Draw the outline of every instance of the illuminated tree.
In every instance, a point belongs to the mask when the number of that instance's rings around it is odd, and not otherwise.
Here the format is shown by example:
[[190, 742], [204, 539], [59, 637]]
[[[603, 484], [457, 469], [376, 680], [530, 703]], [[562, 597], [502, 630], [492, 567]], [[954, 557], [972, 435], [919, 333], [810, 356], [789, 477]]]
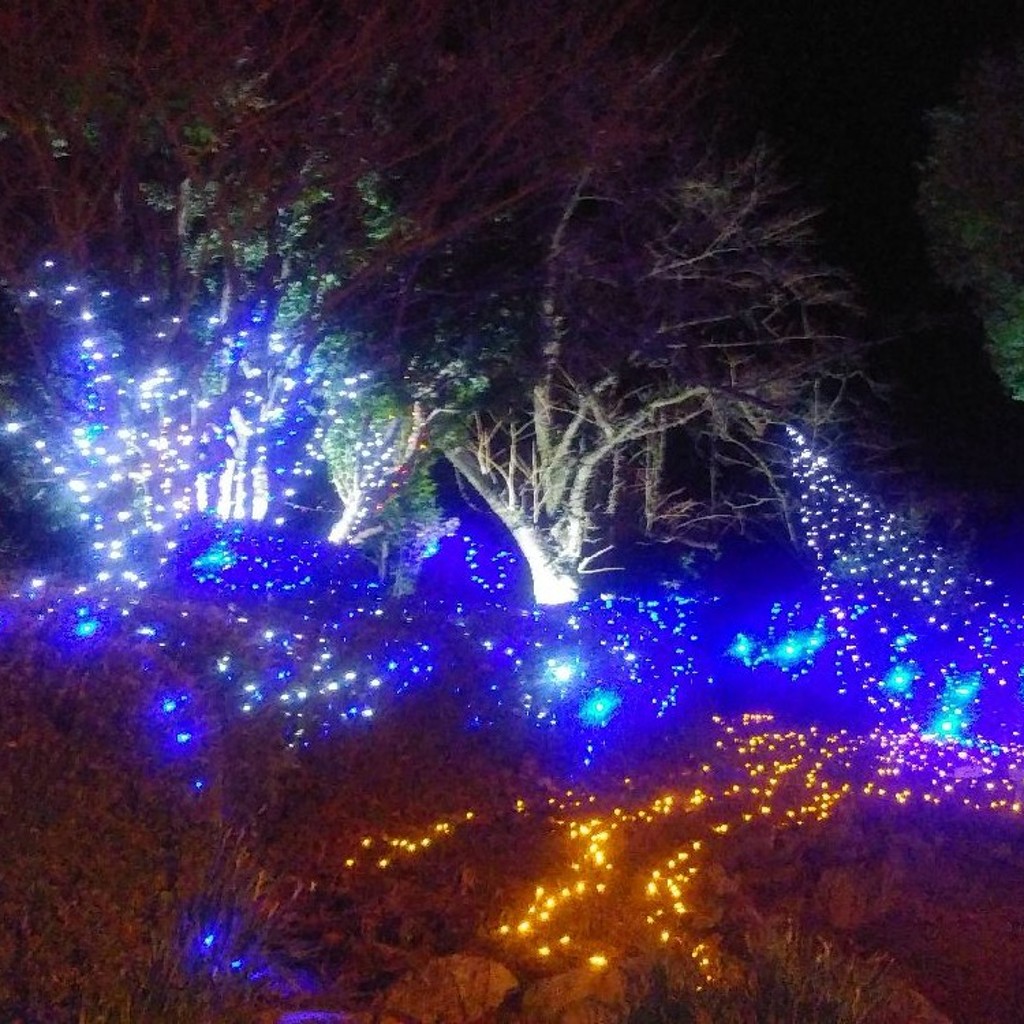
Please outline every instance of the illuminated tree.
[[861, 695], [880, 714], [926, 737], [989, 748], [1015, 734], [1020, 717], [1023, 623], [1013, 603], [900, 515], [855, 486], [796, 429], [787, 430], [792, 450], [792, 480], [799, 493], [799, 534], [814, 561], [820, 589], [819, 600], [773, 604], [767, 641], [740, 633], [729, 652], [750, 668], [766, 667], [809, 680], [821, 697], [836, 687], [840, 696]]
[[128, 297], [94, 289], [51, 265], [42, 270], [38, 284], [20, 295], [21, 315], [51, 335], [54, 361], [62, 370], [48, 390], [52, 401], [8, 422], [7, 431], [23, 438], [35, 455], [36, 481], [58, 484], [52, 498], [69, 497], [100, 561], [118, 563], [123, 576], [142, 579], [157, 561], [165, 561], [180, 541], [180, 526], [202, 515], [229, 521], [283, 520], [288, 499], [306, 486], [322, 454], [315, 437], [323, 405], [322, 382], [297, 363], [296, 348], [263, 307], [229, 332], [213, 317], [207, 364], [196, 380], [172, 362], [154, 365], [147, 357], [176, 324], [155, 312], [150, 295]]
[[321, 340], [306, 361], [282, 314], [262, 304], [230, 331], [214, 316], [208, 325], [207, 363], [194, 379], [173, 363], [154, 366], [144, 357], [175, 324], [158, 315], [149, 296], [128, 297], [75, 282], [50, 263], [19, 299], [22, 315], [50, 333], [63, 373], [50, 387], [56, 408], [7, 409], [6, 426], [12, 449], [30, 452], [26, 474], [48, 490], [49, 505], [70, 510], [100, 562], [100, 576], [144, 584], [181, 544], [182, 533], [205, 519], [211, 524], [259, 524], [309, 533], [310, 522], [321, 530], [331, 507], [330, 484], [342, 506], [327, 538], [335, 543], [362, 546], [396, 587], [409, 585], [417, 562], [447, 530], [435, 504], [426, 434], [429, 419], [418, 401], [400, 402], [390, 387], [366, 371], [346, 369], [347, 351], [359, 343], [356, 335]]
[[[637, 533], [706, 544], [755, 508], [784, 511], [783, 491], [775, 483], [771, 425], [797, 415], [828, 418], [842, 390], [833, 320], [842, 289], [809, 253], [805, 216], [783, 200], [763, 153], [733, 163], [713, 155], [707, 55], [664, 51], [640, 2], [586, 8], [563, 0], [527, 8], [511, 3], [270, 3], [249, 11], [225, 0], [148, 0], [127, 10], [110, 0], [32, 5], [15, 0], [0, 15], [0, 239], [0, 264], [17, 287], [39, 252], [57, 250], [70, 276], [115, 282], [121, 303], [112, 348], [77, 322], [59, 345], [48, 321], [18, 301], [24, 348], [49, 395], [43, 419], [58, 427], [68, 422], [67, 358], [88, 380], [70, 451], [93, 471], [114, 456], [131, 469], [114, 482], [97, 472], [74, 475], [78, 502], [150, 535], [194, 514], [286, 524], [296, 506], [323, 508], [316, 480], [334, 486], [333, 541], [409, 550], [396, 514], [425, 506], [400, 497], [411, 481], [422, 499], [430, 452], [443, 451], [514, 535], [530, 562], [539, 596], [568, 600], [611, 542]], [[108, 376], [102, 361], [114, 354], [127, 371]], [[100, 533], [87, 507], [78, 516]]]
[[983, 319], [993, 364], [1008, 392], [1016, 399], [1024, 399], [1024, 212], [1019, 199], [1021, 175], [1024, 171], [1024, 49], [1019, 46], [1008, 54], [985, 56], [962, 81], [955, 105], [934, 111], [930, 119], [932, 137], [924, 169], [918, 208], [928, 234], [931, 256], [941, 278], [952, 287], [969, 295]]
[[[551, 235], [540, 296], [541, 351], [529, 390], [473, 416], [460, 443], [446, 446], [446, 455], [514, 536], [531, 568], [537, 600], [555, 603], [574, 600], [582, 578], [609, 549], [624, 516], [632, 516], [634, 533], [707, 544], [755, 508], [786, 516], [786, 451], [772, 428], [800, 416], [815, 428], [837, 417], [849, 363], [839, 328], [848, 296], [845, 283], [816, 260], [807, 212], [793, 207], [761, 148], [732, 163], [705, 153], [687, 163], [684, 153], [667, 189], [638, 194], [636, 180], [583, 176]], [[706, 476], [700, 481], [671, 467], [689, 451]]]
[[[0, 14], [0, 264], [11, 287], [23, 286], [43, 255], [56, 255], [72, 281], [88, 275], [114, 285], [122, 298], [146, 294], [165, 326], [121, 333], [134, 381], [154, 379], [178, 390], [181, 422], [214, 424], [209, 446], [220, 514], [264, 518], [280, 496], [268, 484], [279, 476], [262, 447], [268, 434], [285, 429], [291, 447], [310, 425], [303, 372], [327, 339], [349, 339], [331, 350], [338, 361], [317, 386], [371, 372], [375, 403], [384, 393], [401, 413], [391, 425], [345, 394], [335, 420], [314, 425], [314, 442], [324, 442], [342, 505], [333, 534], [349, 542], [373, 527], [362, 522], [420, 450], [425, 425], [451, 407], [433, 384], [410, 386], [409, 369], [426, 358], [437, 375], [489, 373], [491, 355], [465, 343], [436, 352], [439, 337], [456, 338], [478, 305], [515, 307], [532, 288], [533, 256], [545, 214], [586, 167], [612, 166], [671, 136], [701, 93], [706, 57], [666, 53], [647, 38], [654, 31], [639, 2], [587, 8], [561, 1], [527, 9], [508, 3], [269, 3], [252, 10], [224, 0], [148, 0], [128, 8], [112, 0], [37, 5], [14, 0]], [[9, 362], [44, 383], [50, 420], [61, 421], [64, 347], [20, 302], [23, 346], [9, 345]], [[295, 413], [306, 420], [294, 435], [283, 420]], [[493, 302], [498, 279], [513, 293]], [[388, 458], [363, 460], [370, 447]]]

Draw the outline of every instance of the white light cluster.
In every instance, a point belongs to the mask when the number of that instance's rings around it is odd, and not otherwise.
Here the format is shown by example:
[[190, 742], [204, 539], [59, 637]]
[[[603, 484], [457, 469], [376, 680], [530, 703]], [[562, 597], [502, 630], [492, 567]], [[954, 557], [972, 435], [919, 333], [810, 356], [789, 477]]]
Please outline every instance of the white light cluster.
[[[400, 421], [380, 424], [358, 422], [358, 400], [371, 377], [365, 372], [334, 383], [303, 369], [303, 352], [257, 314], [243, 330], [222, 334], [209, 349], [207, 372], [198, 386], [184, 370], [163, 359], [137, 371], [129, 343], [140, 352], [166, 353], [166, 339], [182, 326], [176, 317], [151, 329], [148, 337], [121, 340], [109, 325], [113, 295], [106, 291], [91, 301], [77, 284], [57, 282], [52, 260], [44, 283], [23, 295], [25, 305], [43, 305], [68, 322], [71, 394], [65, 396], [73, 421], [34, 441], [32, 449], [46, 475], [62, 482], [79, 509], [79, 522], [95, 536], [90, 546], [102, 561], [122, 562], [127, 558], [163, 564], [175, 544], [176, 526], [198, 515], [233, 521], [261, 521], [272, 517], [280, 527], [303, 486], [325, 480], [323, 444], [333, 422], [350, 417], [352, 478], [338, 479], [345, 513], [353, 523], [365, 519], [399, 483], [396, 474], [403, 434]], [[26, 425], [13, 421], [5, 426], [9, 434], [19, 434]], [[150, 303], [150, 296], [139, 296], [137, 305]], [[134, 568], [144, 575], [149, 571], [141, 562]]]
[[981, 709], [983, 691], [987, 724], [1005, 735], [1017, 735], [1021, 710], [1018, 687], [1024, 652], [1024, 623], [1018, 611], [994, 594], [992, 583], [963, 570], [941, 547], [931, 545], [903, 518], [887, 510], [834, 473], [827, 458], [815, 452], [798, 432], [792, 431], [794, 475], [801, 490], [801, 519], [807, 545], [814, 553], [831, 633], [836, 641], [834, 668], [841, 686], [862, 686], [878, 710], [916, 718], [927, 712], [924, 730], [943, 738], [966, 739], [970, 722]]

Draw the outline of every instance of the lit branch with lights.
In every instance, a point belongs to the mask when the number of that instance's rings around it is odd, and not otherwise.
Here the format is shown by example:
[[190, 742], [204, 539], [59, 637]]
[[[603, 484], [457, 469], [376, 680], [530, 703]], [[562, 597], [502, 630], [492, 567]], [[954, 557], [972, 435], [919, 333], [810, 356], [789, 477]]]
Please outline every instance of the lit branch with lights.
[[794, 480], [799, 490], [799, 515], [804, 541], [814, 557], [820, 589], [820, 608], [776, 608], [767, 643], [742, 634], [733, 643], [731, 654], [751, 667], [770, 663], [794, 675], [812, 675], [823, 686], [840, 694], [861, 693], [878, 714], [941, 739], [970, 741], [975, 730], [992, 739], [1020, 738], [1020, 681], [1024, 660], [1024, 624], [1019, 613], [985, 581], [956, 565], [950, 555], [911, 530], [907, 522], [837, 475], [827, 458], [814, 450], [799, 432], [792, 430]]
[[[309, 396], [312, 381], [302, 373], [299, 352], [257, 307], [246, 325], [233, 332], [223, 332], [217, 317], [205, 324], [214, 339], [207, 348], [208, 363], [198, 382], [159, 354], [168, 350], [171, 338], [185, 328], [179, 318], [150, 320], [149, 337], [126, 337], [113, 326], [125, 318], [114, 306], [123, 300], [106, 290], [93, 296], [75, 283], [57, 283], [57, 270], [49, 262], [41, 284], [21, 297], [24, 308], [39, 306], [64, 329], [67, 393], [60, 396], [65, 412], [56, 430], [31, 440], [41, 468], [73, 495], [81, 524], [93, 536], [92, 547], [102, 563], [101, 580], [120, 569], [119, 578], [140, 582], [178, 546], [181, 525], [201, 515], [228, 521], [261, 521], [274, 514], [283, 523], [283, 500], [314, 473], [316, 454], [308, 440], [317, 418]], [[143, 294], [130, 304], [137, 323], [152, 300]]]
[[308, 358], [304, 341], [292, 339], [267, 308], [257, 303], [241, 325], [230, 328], [215, 316], [200, 326], [205, 337], [199, 372], [186, 372], [169, 357], [174, 338], [190, 328], [177, 317], [162, 321], [144, 294], [120, 309], [125, 300], [108, 290], [92, 294], [83, 286], [61, 280], [58, 269], [49, 261], [38, 285], [21, 296], [21, 307], [31, 315], [47, 317], [57, 326], [63, 364], [60, 416], [49, 428], [43, 419], [35, 437], [32, 419], [7, 424], [7, 431], [29, 441], [43, 475], [72, 498], [81, 525], [100, 564], [99, 577], [141, 584], [178, 549], [182, 532], [200, 518], [213, 523], [264, 523], [279, 528], [296, 520], [301, 502], [329, 503], [328, 480], [334, 484], [342, 510], [329, 536], [334, 543], [354, 543], [375, 529], [374, 518], [402, 484], [410, 466], [425, 447], [427, 418], [416, 404], [408, 416], [378, 409], [369, 373], [346, 374], [327, 358]]

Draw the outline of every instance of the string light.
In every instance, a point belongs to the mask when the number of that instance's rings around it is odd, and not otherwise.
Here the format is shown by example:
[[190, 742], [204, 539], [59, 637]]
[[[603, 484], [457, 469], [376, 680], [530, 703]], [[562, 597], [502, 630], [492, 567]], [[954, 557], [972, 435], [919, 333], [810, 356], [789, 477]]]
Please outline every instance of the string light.
[[[519, 955], [605, 970], [619, 949], [643, 942], [686, 947], [709, 979], [715, 976], [715, 950], [692, 923], [712, 896], [709, 871], [716, 849], [754, 827], [796, 828], [828, 819], [842, 802], [857, 798], [1015, 816], [1021, 814], [1024, 755], [1019, 733], [1024, 626], [1017, 610], [845, 480], [796, 431], [790, 432], [801, 527], [816, 568], [816, 592], [772, 607], [763, 636], [744, 629], [724, 651], [704, 628], [708, 605], [676, 589], [655, 588], [645, 595], [600, 594], [556, 610], [517, 606], [519, 560], [465, 533], [442, 538], [423, 585], [431, 598], [390, 613], [387, 633], [369, 627], [387, 615], [384, 590], [357, 562], [318, 538], [270, 528], [322, 464], [324, 444], [370, 383], [363, 374], [325, 383], [286, 367], [295, 349], [263, 316], [215, 342], [215, 367], [248, 383], [240, 394], [193, 397], [180, 372], [166, 364], [133, 374], [119, 342], [103, 323], [110, 296], [88, 299], [79, 287], [48, 282], [25, 300], [79, 313], [74, 352], [83, 412], [63, 437], [36, 436], [19, 418], [5, 432], [29, 448], [75, 504], [100, 564], [90, 583], [58, 588], [35, 576], [4, 603], [5, 637], [36, 634], [89, 663], [104, 647], [188, 661], [195, 673], [215, 681], [246, 715], [269, 705], [279, 710], [292, 743], [309, 744], [335, 728], [364, 728], [411, 689], [451, 684], [458, 660], [473, 666], [465, 713], [468, 725], [486, 728], [519, 716], [537, 727], [538, 741], [562, 745], [579, 775], [613, 749], [628, 753], [677, 729], [695, 707], [712, 703], [729, 659], [749, 672], [758, 713], [708, 722], [716, 753], [683, 785], [677, 775], [655, 794], [639, 794], [632, 780], [592, 793], [574, 788], [537, 806], [517, 797], [514, 821], [540, 816], [563, 857], [556, 868], [523, 888], [495, 925], [496, 936]], [[429, 859], [452, 834], [479, 819], [479, 809], [466, 807], [421, 827], [364, 836], [342, 861], [347, 871], [374, 873]], [[382, 420], [374, 433], [351, 439], [350, 484], [342, 540], [393, 484], [409, 430]], [[208, 739], [188, 687], [167, 681], [152, 712], [170, 755], [200, 766]], [[189, 600], [221, 608], [223, 647], [209, 651], [210, 629], [190, 616]], [[801, 726], [785, 726], [770, 711], [788, 687], [807, 700]], [[629, 911], [609, 934], [609, 907]], [[193, 772], [190, 783], [204, 800], [205, 779]], [[205, 931], [199, 944], [216, 947], [216, 931]], [[353, 638], [374, 636], [368, 650]]]
[[[962, 742], [1019, 740], [1021, 716], [1020, 681], [1024, 660], [1024, 617], [994, 591], [993, 584], [964, 570], [943, 550], [915, 533], [904, 519], [882, 507], [835, 473], [828, 459], [814, 451], [797, 431], [790, 430], [794, 478], [800, 497], [799, 516], [805, 543], [814, 558], [819, 586], [817, 596], [788, 608], [776, 603], [764, 641], [742, 633], [735, 638], [729, 653], [748, 667], [763, 673], [768, 665], [795, 678], [804, 676], [827, 698], [860, 694], [870, 711], [848, 700], [844, 712], [864, 724], [879, 716], [895, 725], [918, 729], [940, 740]], [[793, 628], [800, 621], [814, 620], [810, 628]]]
[[[57, 430], [28, 441], [42, 471], [62, 486], [79, 512], [79, 522], [92, 536], [91, 548], [101, 572], [134, 579], [141, 588], [168, 559], [183, 532], [198, 519], [245, 523], [271, 521], [280, 529], [295, 519], [298, 500], [310, 487], [327, 486], [326, 450], [335, 452], [330, 477], [343, 508], [329, 539], [343, 543], [388, 501], [399, 486], [420, 438], [411, 439], [398, 417], [367, 417], [363, 408], [373, 380], [368, 372], [348, 376], [325, 360], [307, 358], [301, 342], [292, 342], [258, 303], [239, 330], [226, 331], [216, 316], [206, 326], [214, 334], [204, 354], [207, 363], [197, 385], [187, 372], [168, 363], [137, 367], [143, 353], [164, 351], [166, 339], [181, 329], [180, 318], [156, 319], [152, 313], [133, 319], [148, 324], [139, 336], [123, 337], [112, 326], [125, 318], [124, 301], [107, 290], [92, 298], [79, 285], [61, 282], [55, 262], [47, 261], [40, 282], [20, 298], [25, 309], [40, 309], [66, 321], [69, 423], [60, 423]], [[127, 306], [137, 313], [151, 304], [150, 296], [140, 296]], [[14, 420], [5, 425], [6, 434], [21, 435], [27, 424]]]

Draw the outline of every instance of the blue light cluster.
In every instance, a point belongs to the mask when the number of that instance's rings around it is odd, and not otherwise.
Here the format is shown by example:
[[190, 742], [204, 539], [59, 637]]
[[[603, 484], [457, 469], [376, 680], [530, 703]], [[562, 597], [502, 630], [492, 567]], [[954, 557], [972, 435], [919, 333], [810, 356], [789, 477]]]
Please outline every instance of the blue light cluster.
[[[808, 716], [819, 715], [828, 696], [845, 696], [851, 720], [882, 720], [963, 741], [979, 730], [991, 738], [1014, 738], [1020, 723], [1024, 630], [1005, 606], [986, 605], [975, 593], [982, 583], [961, 587], [951, 576], [932, 583], [941, 561], [898, 523], [835, 478], [824, 461], [798, 448], [796, 466], [803, 493], [808, 545], [818, 556], [819, 599], [773, 605], [765, 634], [740, 633], [725, 652], [705, 626], [710, 603], [665, 586], [642, 596], [599, 594], [568, 608], [519, 608], [498, 597], [517, 588], [522, 568], [500, 544], [489, 557], [485, 545], [463, 534], [442, 539], [436, 563], [452, 582], [451, 597], [416, 598], [396, 607], [363, 564], [314, 539], [284, 536], [250, 524], [188, 530], [146, 600], [112, 581], [50, 596], [45, 581], [33, 581], [11, 613], [51, 623], [55, 642], [92, 646], [117, 641], [179, 659], [197, 677], [215, 678], [245, 713], [276, 707], [295, 742], [306, 743], [345, 722], [369, 722], [413, 687], [458, 685], [465, 693], [468, 721], [498, 723], [511, 713], [566, 736], [601, 725], [603, 743], [639, 736], [670, 714], [684, 713], [696, 692], [721, 689], [727, 654], [767, 681], [746, 694], [766, 708], [774, 704], [778, 677], [801, 681]], [[162, 706], [171, 745], [189, 748], [200, 732], [186, 721], [189, 703], [184, 692]], [[200, 608], [219, 603], [220, 650], [203, 650], [211, 635], [199, 632], [188, 601]]]
[[[964, 741], [979, 734], [1001, 740], [1018, 739], [1022, 728], [1022, 707], [1016, 682], [1024, 665], [1024, 620], [1007, 599], [998, 597], [990, 581], [981, 580], [957, 565], [945, 551], [914, 532], [903, 518], [885, 509], [835, 474], [828, 459], [814, 451], [797, 432], [792, 431], [794, 479], [800, 491], [800, 519], [806, 544], [814, 559], [818, 582], [818, 598], [788, 611], [779, 603], [770, 612], [768, 638], [762, 642], [744, 634], [735, 639], [730, 653], [751, 668], [771, 663], [791, 674], [809, 676], [822, 693], [861, 696], [878, 717], [923, 730], [938, 739]], [[818, 620], [812, 631], [792, 632], [789, 624], [797, 610]], [[814, 646], [812, 662], [803, 657], [803, 639]], [[850, 705], [852, 718], [862, 710]]]
[[224, 906], [214, 907], [204, 904], [189, 908], [180, 925], [179, 943], [184, 955], [182, 965], [186, 972], [212, 978], [221, 989], [230, 986], [242, 991], [262, 989], [279, 997], [307, 995], [309, 986], [302, 984], [302, 979], [293, 972], [283, 970], [270, 950], [264, 948], [263, 930], [253, 908], [248, 906]]
[[76, 610], [76, 621], [73, 628], [73, 632], [75, 636], [81, 639], [88, 639], [94, 636], [99, 630], [101, 626], [100, 620], [93, 615], [88, 607], [81, 607]]
[[887, 673], [880, 684], [885, 691], [893, 696], [892, 700], [902, 700], [908, 698], [912, 693], [913, 684], [921, 676], [921, 671], [914, 662], [897, 662]]
[[[355, 622], [385, 616], [383, 593], [366, 566], [309, 536], [299, 536], [288, 516], [300, 487], [322, 469], [324, 438], [345, 426], [344, 480], [341, 519], [347, 531], [391, 492], [410, 452], [421, 443], [426, 410], [410, 412], [412, 427], [381, 417], [369, 435], [350, 426], [369, 379], [314, 357], [278, 326], [273, 309], [257, 303], [241, 323], [188, 324], [163, 318], [144, 294], [131, 302], [63, 280], [51, 263], [22, 301], [62, 325], [78, 418], [48, 436], [28, 437], [40, 463], [74, 501], [101, 568], [92, 586], [77, 589], [73, 611], [57, 607], [73, 640], [87, 644], [122, 635], [129, 590], [146, 586], [198, 601], [229, 599], [238, 632], [256, 631], [249, 665], [229, 651], [218, 676], [248, 710], [274, 702], [295, 720], [314, 721], [373, 717], [383, 700], [448, 669], [432, 650], [438, 637], [472, 647], [493, 698], [546, 725], [581, 722], [582, 701], [597, 688], [618, 695], [616, 719], [628, 720], [638, 704], [657, 719], [675, 706], [683, 686], [725, 677], [712, 630], [700, 641], [700, 607], [675, 595], [590, 597], [557, 614], [516, 610], [524, 594], [522, 566], [507, 548], [492, 549], [471, 530], [442, 540], [424, 580], [426, 593], [444, 593], [446, 599], [412, 603], [398, 636], [377, 642], [377, 655], [357, 654], [347, 639]], [[856, 697], [877, 716], [961, 740], [976, 731], [1006, 736], [1018, 730], [1024, 629], [1021, 617], [988, 588], [845, 480], [795, 431], [790, 431], [800, 524], [817, 568], [817, 596], [773, 608], [763, 636], [748, 630], [732, 642], [731, 657], [757, 674], [781, 673], [826, 693]], [[199, 389], [168, 356], [181, 332], [207, 339]], [[172, 618], [136, 624], [136, 640], [167, 646], [177, 632]], [[9, 423], [7, 433], [23, 436], [22, 424]]]
[[[792, 621], [802, 609], [802, 604], [798, 602], [789, 616], [789, 621], [773, 621], [764, 640], [760, 641], [744, 633], [738, 633], [726, 652], [750, 668], [758, 665], [771, 664], [788, 671], [804, 673], [808, 671], [819, 651], [825, 646], [828, 639], [824, 616], [819, 616], [811, 628], [792, 629]], [[777, 620], [782, 619], [780, 604], [773, 609], [773, 617]]]
[[[152, 581], [146, 596], [112, 582], [68, 591], [36, 578], [10, 603], [11, 616], [88, 663], [110, 644], [144, 662], [151, 652], [159, 657], [162, 672], [215, 685], [246, 714], [274, 708], [293, 742], [305, 744], [346, 723], [369, 723], [414, 687], [457, 687], [465, 699], [466, 721], [495, 724], [521, 717], [558, 736], [602, 726], [602, 743], [612, 742], [611, 724], [620, 725], [616, 743], [672, 713], [694, 685], [705, 685], [696, 627], [697, 602], [672, 589], [638, 599], [605, 593], [568, 609], [517, 609], [493, 599], [494, 585], [515, 573], [514, 560], [500, 548], [491, 560], [463, 536], [443, 538], [439, 559], [460, 560], [470, 581], [494, 566], [489, 588], [476, 584], [477, 600], [413, 599], [399, 607], [365, 571], [347, 572], [335, 549], [314, 541], [287, 543], [257, 528], [233, 527], [184, 539], [178, 560]], [[170, 684], [154, 696], [154, 718], [168, 755], [202, 754], [204, 726], [189, 686]], [[284, 576], [307, 584], [274, 586]], [[192, 784], [202, 790], [200, 773]]]
[[[401, 607], [391, 604], [366, 564], [316, 539], [272, 531], [263, 524], [183, 522], [174, 551], [151, 581], [149, 601], [113, 578], [51, 597], [43, 580], [26, 587], [18, 614], [52, 622], [55, 641], [93, 646], [114, 641], [157, 650], [182, 662], [197, 677], [214, 678], [246, 714], [274, 706], [296, 742], [305, 743], [344, 722], [368, 722], [413, 687], [458, 685], [466, 689], [467, 717], [481, 725], [513, 714], [567, 734], [601, 725], [603, 741], [640, 734], [688, 703], [691, 695], [729, 678], [723, 653], [769, 681], [747, 694], [771, 708], [779, 676], [801, 681], [809, 715], [817, 715], [831, 695], [845, 696], [851, 721], [879, 719], [962, 741], [978, 731], [992, 738], [1014, 738], [1020, 725], [1024, 630], [1007, 605], [986, 600], [987, 585], [952, 573], [943, 554], [930, 549], [896, 517], [873, 506], [795, 436], [794, 474], [802, 493], [801, 521], [817, 566], [817, 597], [773, 606], [763, 636], [747, 630], [725, 652], [705, 623], [709, 605], [668, 586], [641, 596], [602, 593], [564, 609], [519, 608], [512, 599], [522, 588], [522, 567], [506, 547], [489, 546], [465, 533], [443, 538], [425, 579], [430, 599], [414, 598]], [[188, 602], [217, 607], [223, 648], [210, 652], [190, 617]], [[172, 744], [188, 748], [199, 731], [165, 709]]]
[[979, 673], [972, 673], [968, 675], [948, 674], [945, 678], [945, 685], [941, 694], [938, 712], [930, 724], [928, 732], [942, 739], [961, 740], [968, 737], [970, 724], [973, 718], [973, 707], [978, 698], [981, 687], [981, 679]]
[[[345, 543], [390, 499], [422, 445], [425, 417], [417, 406], [408, 417], [375, 418], [362, 410], [373, 383], [369, 373], [350, 373], [333, 358], [318, 358], [262, 303], [230, 325], [213, 316], [199, 325], [160, 315], [149, 295], [127, 298], [65, 280], [48, 261], [37, 284], [19, 297], [22, 309], [57, 325], [64, 350], [62, 418], [56, 423], [9, 421], [5, 429], [10, 441], [29, 446], [42, 473], [73, 506], [97, 566], [96, 580], [144, 587], [175, 554], [183, 531], [198, 519], [212, 523], [263, 522], [279, 529], [309, 518], [307, 505], [337, 506], [331, 538]], [[325, 468], [327, 440], [344, 432], [343, 462], [332, 466], [333, 497]], [[200, 365], [186, 368], [172, 357], [184, 336]], [[205, 566], [215, 570], [212, 551]]]
[[[187, 654], [198, 674], [213, 673], [246, 713], [273, 705], [283, 712], [297, 741], [306, 742], [338, 722], [369, 719], [411, 687], [458, 678], [466, 667], [446, 659], [469, 658], [484, 686], [473, 697], [473, 721], [498, 720], [511, 709], [548, 728], [656, 722], [676, 709], [687, 690], [727, 678], [720, 646], [702, 620], [704, 605], [665, 587], [644, 595], [600, 595], [559, 610], [524, 609], [524, 571], [514, 553], [469, 531], [441, 539], [424, 576], [424, 594], [396, 613], [365, 562], [300, 532], [286, 515], [301, 485], [322, 468], [324, 440], [359, 400], [368, 378], [321, 364], [277, 327], [272, 310], [257, 304], [242, 324], [191, 325], [159, 318], [147, 296], [138, 296], [127, 312], [109, 292], [94, 294], [61, 279], [52, 265], [23, 300], [63, 323], [79, 415], [64, 435], [33, 440], [39, 462], [74, 502], [102, 568], [93, 583], [51, 602], [44, 588], [27, 587], [35, 614], [57, 617], [59, 635], [83, 646], [119, 640]], [[1020, 615], [969, 574], [846, 481], [795, 431], [790, 431], [800, 524], [818, 574], [815, 596], [772, 607], [764, 634], [738, 634], [726, 653], [759, 677], [798, 680], [806, 691], [851, 698], [851, 716], [863, 713], [960, 741], [974, 734], [1017, 735], [1024, 631]], [[382, 500], [404, 465], [396, 452], [421, 442], [418, 432], [382, 418], [373, 437], [346, 433], [345, 485], [356, 500]], [[169, 601], [224, 602], [232, 639], [210, 666], [192, 649], [184, 609], [144, 615], [130, 592], [145, 587]], [[202, 387], [197, 390], [166, 355], [182, 330], [208, 337]], [[353, 506], [342, 517], [350, 530], [363, 514]], [[193, 732], [182, 725], [174, 741], [186, 747]], [[128, 346], [125, 331], [145, 328]], [[770, 702], [770, 685], [753, 691]], [[368, 648], [354, 635], [375, 636]]]
[[598, 687], [584, 699], [579, 711], [580, 721], [586, 725], [600, 727], [606, 726], [622, 704], [622, 699], [616, 692]]
[[334, 599], [376, 599], [384, 593], [370, 562], [352, 548], [339, 548], [295, 530], [287, 534], [255, 524], [220, 524], [197, 521], [184, 527], [175, 555], [169, 559], [162, 577], [174, 576], [179, 592], [199, 601], [229, 599], [242, 606], [258, 608], [270, 599], [279, 607], [314, 609]]

